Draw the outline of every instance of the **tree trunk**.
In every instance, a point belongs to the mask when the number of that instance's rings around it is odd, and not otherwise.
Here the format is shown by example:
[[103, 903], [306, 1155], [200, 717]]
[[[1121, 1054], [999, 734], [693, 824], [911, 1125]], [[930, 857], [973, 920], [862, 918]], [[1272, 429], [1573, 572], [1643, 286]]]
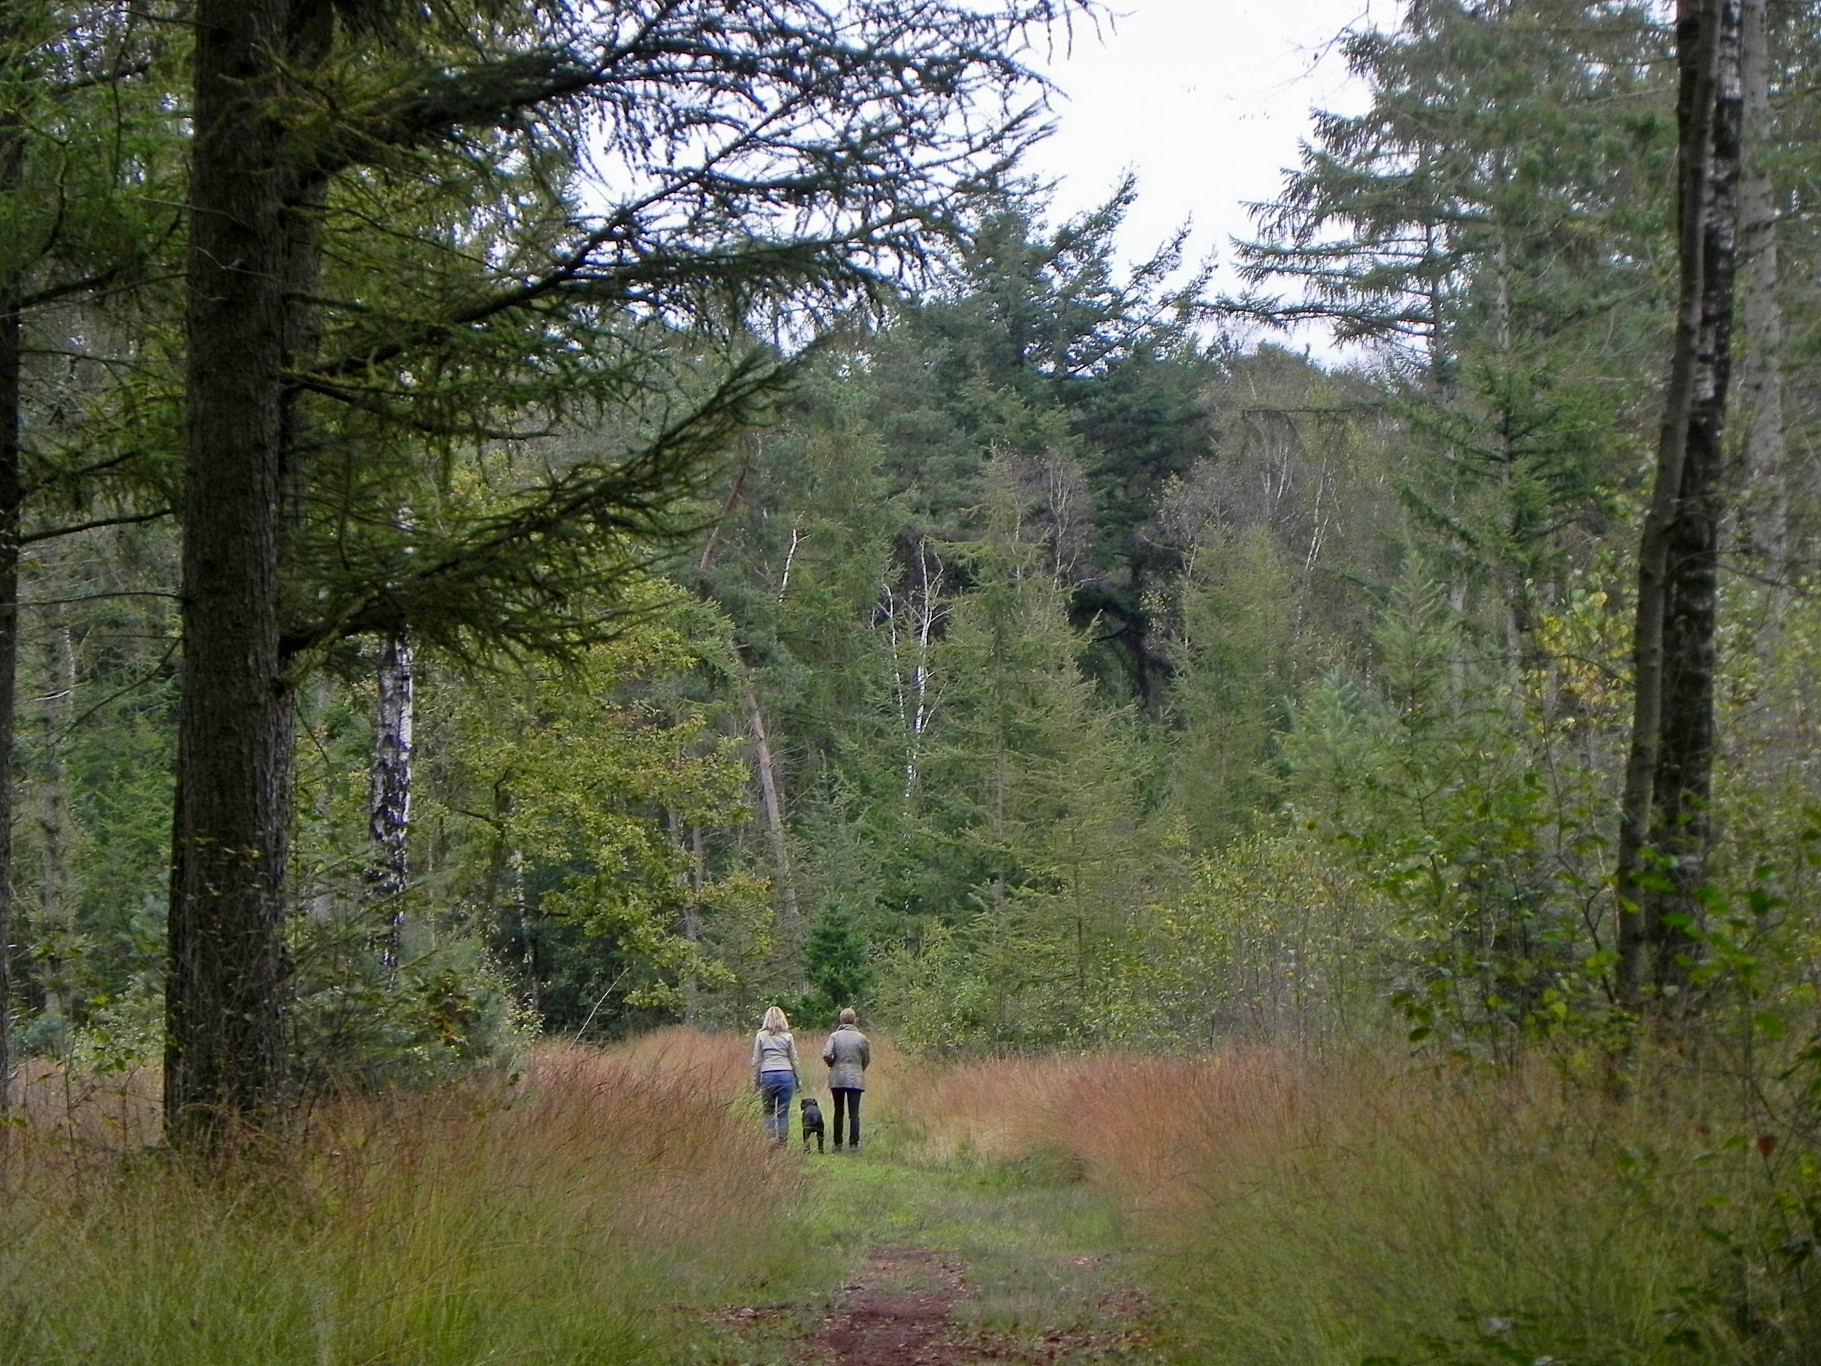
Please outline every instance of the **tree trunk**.
[[1744, 117], [1744, 151], [1739, 208], [1743, 280], [1741, 316], [1744, 338], [1739, 389], [1741, 417], [1746, 424], [1743, 548], [1753, 568], [1774, 584], [1771, 623], [1775, 625], [1789, 575], [1789, 505], [1783, 387], [1782, 383], [1783, 321], [1779, 298], [1778, 212], [1771, 173], [1769, 85], [1769, 40], [1765, 0], [1741, 0], [1741, 81]]
[[[1521, 529], [1514, 520], [1507, 520], [1511, 538], [1505, 552], [1509, 562], [1502, 568], [1507, 666], [1516, 675], [1530, 662], [1531, 612]], [[1502, 367], [1509, 373], [1512, 346], [1509, 250], [1504, 230], [1500, 227], [1496, 248], [1495, 337]], [[1499, 398], [1498, 438], [1500, 482], [1508, 500], [1516, 475], [1517, 452], [1514, 428], [1517, 420], [1512, 399], [1508, 391]], [[1515, 519], [1516, 509], [1507, 501], [1506, 519]]]
[[389, 970], [397, 969], [404, 921], [404, 896], [409, 878], [408, 845], [412, 775], [414, 703], [413, 649], [409, 632], [399, 632], [385, 638], [378, 673], [378, 697], [375, 752], [371, 773], [369, 815], [372, 861], [367, 874], [370, 903], [385, 916], [385, 927], [379, 943], [380, 962]]
[[512, 894], [522, 945], [522, 961], [526, 982], [525, 1003], [535, 1015], [541, 1009], [539, 967], [535, 941], [530, 927], [523, 852], [515, 848], [508, 853], [508, 864], [512, 877]]
[[281, 128], [270, 108], [284, 51], [288, 0], [198, 0], [194, 16], [196, 40], [188, 291], [188, 360], [181, 583], [184, 635], [169, 931], [164, 1109], [169, 1140], [182, 1147], [211, 1150], [237, 1125], [262, 1125], [275, 1114], [283, 1078], [282, 1009], [287, 976], [282, 917], [292, 738], [291, 693], [281, 673], [279, 576], [284, 387], [286, 232], [280, 171]]
[[[0, 282], [0, 1116], [7, 1110], [11, 1075], [11, 963], [14, 926], [12, 860], [14, 773], [15, 682], [19, 632], [18, 577], [21, 488], [20, 468], [21, 328], [16, 281]], [[19, 148], [17, 133], [0, 128], [0, 188], [17, 179]]]
[[[687, 848], [690, 861], [687, 873], [679, 876], [679, 886], [688, 889], [681, 910], [681, 931], [684, 939], [694, 946], [700, 939], [700, 905], [705, 883], [704, 843], [701, 828], [695, 825], [689, 826], [686, 840], [681, 821], [675, 810], [667, 807], [666, 818], [672, 843], [680, 851]], [[696, 1024], [699, 1014], [699, 981], [693, 969], [682, 984], [684, 999], [683, 1022], [686, 1026]]]
[[772, 846], [780, 898], [780, 919], [787, 935], [794, 935], [800, 927], [799, 908], [790, 865], [786, 829], [773, 758], [762, 712], [754, 689], [742, 666], [742, 691], [745, 713], [754, 742], [763, 804]]
[[1678, 985], [1705, 870], [1710, 831], [1707, 808], [1712, 762], [1715, 599], [1724, 417], [1728, 383], [1741, 111], [1738, 0], [1689, 0], [1678, 16], [1680, 301], [1656, 477], [1641, 539], [1634, 651], [1635, 687], [1634, 719], [1621, 814], [1616, 880], [1622, 1001], [1635, 1011]]
[[[21, 281], [10, 273], [0, 278], [0, 1117], [8, 1110], [12, 1072], [11, 1039], [11, 969], [14, 914], [12, 847], [16, 665], [19, 638], [18, 573], [22, 486], [20, 465], [22, 348]], [[24, 114], [18, 107], [0, 108], [0, 193], [17, 193], [24, 171]], [[0, 6], [0, 44], [10, 50], [18, 41], [17, 25]]]
[[38, 937], [54, 955], [46, 976], [45, 1011], [68, 1020], [70, 1013], [67, 949], [75, 927], [72, 900], [69, 890], [67, 729], [76, 685], [75, 653], [70, 629], [66, 622], [49, 629], [45, 636], [48, 689], [43, 720], [44, 756], [40, 813], [41, 859], [40, 927]]

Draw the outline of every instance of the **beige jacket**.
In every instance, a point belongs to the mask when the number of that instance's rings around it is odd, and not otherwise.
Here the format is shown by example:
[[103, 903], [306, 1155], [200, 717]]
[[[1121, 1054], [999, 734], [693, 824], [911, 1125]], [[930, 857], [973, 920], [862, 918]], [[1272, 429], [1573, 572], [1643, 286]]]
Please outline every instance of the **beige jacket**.
[[755, 1036], [751, 1057], [751, 1069], [755, 1085], [764, 1073], [788, 1073], [798, 1078], [798, 1058], [793, 1036], [789, 1033], [774, 1034], [762, 1029]]
[[854, 1025], [842, 1025], [830, 1035], [821, 1056], [831, 1069], [828, 1085], [832, 1088], [863, 1090], [865, 1086], [864, 1073], [870, 1062], [870, 1046], [865, 1036]]

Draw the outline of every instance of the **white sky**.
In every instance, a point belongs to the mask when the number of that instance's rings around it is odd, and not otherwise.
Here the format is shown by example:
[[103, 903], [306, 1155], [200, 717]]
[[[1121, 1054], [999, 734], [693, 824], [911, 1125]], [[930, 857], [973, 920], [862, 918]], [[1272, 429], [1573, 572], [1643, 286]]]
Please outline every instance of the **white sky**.
[[[1297, 164], [1299, 140], [1308, 134], [1312, 107], [1358, 112], [1365, 96], [1349, 78], [1334, 40], [1344, 29], [1372, 21], [1384, 27], [1396, 23], [1400, 7], [1394, 0], [1110, 0], [1120, 17], [1098, 37], [1078, 24], [1072, 54], [1059, 49], [1046, 69], [1064, 94], [1054, 107], [1058, 132], [1035, 151], [1028, 168], [1045, 180], [1057, 179], [1056, 217], [1066, 217], [1104, 201], [1126, 167], [1138, 173], [1138, 200], [1128, 218], [1121, 245], [1128, 258], [1144, 257], [1186, 219], [1193, 221], [1189, 257], [1197, 261], [1212, 251], [1219, 261], [1215, 290], [1238, 287], [1226, 268], [1229, 236], [1251, 233], [1244, 203], [1275, 197], [1283, 170]], [[1306, 337], [1322, 353], [1324, 339]]]

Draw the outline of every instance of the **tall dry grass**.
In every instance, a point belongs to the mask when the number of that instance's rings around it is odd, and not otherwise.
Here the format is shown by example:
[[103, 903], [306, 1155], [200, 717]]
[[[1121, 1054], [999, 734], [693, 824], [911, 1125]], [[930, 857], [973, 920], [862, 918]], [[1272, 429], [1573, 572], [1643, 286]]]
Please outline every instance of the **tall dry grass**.
[[1779, 1262], [1779, 1214], [1765, 1155], [1726, 1133], [1715, 1104], [1690, 1090], [1645, 1088], [1623, 1105], [1544, 1068], [1505, 1077], [1414, 1070], [1363, 1056], [1316, 1066], [1259, 1048], [1199, 1060], [1111, 1056], [996, 1060], [925, 1072], [898, 1087], [908, 1152], [925, 1160], [1049, 1158], [1107, 1190], [1158, 1251], [1157, 1273], [1182, 1314], [1196, 1360], [1239, 1363], [1480, 1362], [1821, 1361], [1821, 1293], [1795, 1251]]
[[155, 1144], [161, 1136], [161, 1087], [157, 1074], [148, 1068], [83, 1075], [47, 1059], [31, 1058], [17, 1067], [8, 1097], [14, 1122], [40, 1138], [50, 1135], [94, 1151], [129, 1151]]
[[[553, 1044], [538, 1049], [519, 1083], [477, 1082], [427, 1093], [352, 1099], [324, 1108], [286, 1149], [203, 1172], [151, 1149], [99, 1145], [92, 1122], [81, 1142], [42, 1099], [29, 1127], [13, 1131], [0, 1171], [0, 1362], [630, 1362], [675, 1349], [679, 1307], [725, 1299], [802, 1257], [792, 1212], [800, 1177], [761, 1141], [755, 1119], [734, 1101], [744, 1061], [736, 1042], [679, 1035], [616, 1052]], [[738, 1058], [732, 1075], [719, 1061], [724, 1052]]]

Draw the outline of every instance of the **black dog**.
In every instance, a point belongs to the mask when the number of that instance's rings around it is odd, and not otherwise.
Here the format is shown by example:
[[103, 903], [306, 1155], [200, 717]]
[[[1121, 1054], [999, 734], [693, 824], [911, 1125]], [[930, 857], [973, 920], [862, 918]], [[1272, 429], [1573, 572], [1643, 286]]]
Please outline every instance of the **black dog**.
[[810, 1137], [814, 1135], [818, 1153], [824, 1152], [824, 1138], [825, 1130], [823, 1118], [817, 1101], [809, 1096], [801, 1099], [801, 1125], [805, 1152], [808, 1153]]

